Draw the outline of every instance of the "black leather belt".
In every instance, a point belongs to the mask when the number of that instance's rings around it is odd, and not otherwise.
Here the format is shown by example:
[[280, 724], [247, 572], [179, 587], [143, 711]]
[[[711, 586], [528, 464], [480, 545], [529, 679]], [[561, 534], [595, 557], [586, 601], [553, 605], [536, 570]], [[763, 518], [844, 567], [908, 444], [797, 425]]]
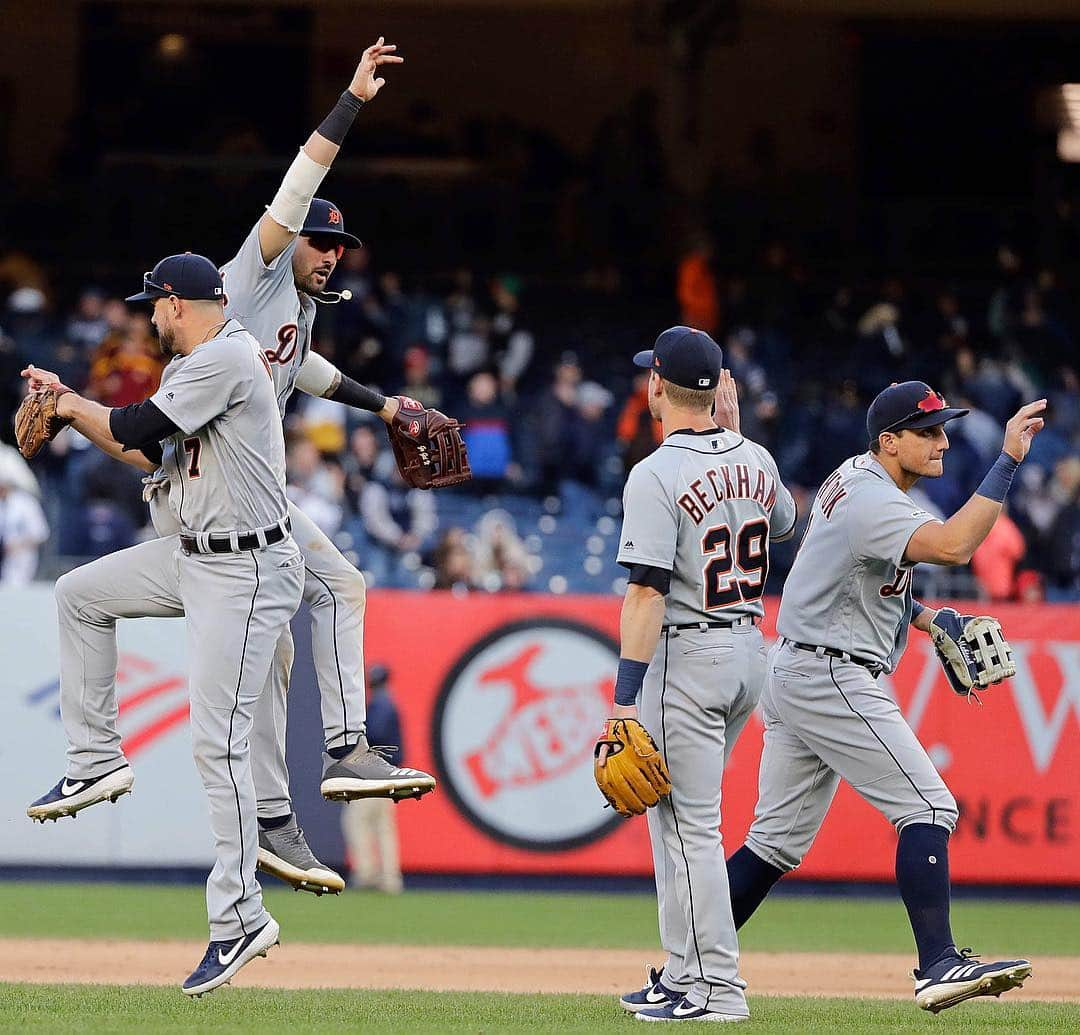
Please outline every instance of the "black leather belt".
[[727, 629], [748, 624], [754, 624], [754, 616], [744, 616], [728, 621], [696, 622], [663, 627], [665, 629], [677, 631], [696, 630], [704, 631], [708, 629]]
[[800, 650], [816, 654], [820, 653], [829, 657], [852, 662], [865, 668], [876, 678], [885, 669], [882, 664], [855, 656], [843, 651], [833, 648], [823, 648], [818, 646], [784, 639], [787, 644]]
[[205, 537], [205, 549], [200, 544], [200, 537], [181, 534], [179, 538], [181, 547], [186, 553], [230, 553], [244, 551], [250, 551], [275, 544], [283, 540], [291, 530], [291, 519], [287, 518], [283, 522], [270, 526], [258, 532], [248, 532], [234, 536], [224, 533], [212, 533]]

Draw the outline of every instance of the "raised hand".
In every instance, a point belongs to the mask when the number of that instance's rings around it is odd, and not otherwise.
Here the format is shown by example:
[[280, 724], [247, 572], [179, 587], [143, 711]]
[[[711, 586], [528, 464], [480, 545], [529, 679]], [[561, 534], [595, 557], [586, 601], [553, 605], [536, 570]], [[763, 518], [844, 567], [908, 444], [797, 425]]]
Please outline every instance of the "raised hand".
[[716, 393], [716, 400], [715, 419], [720, 426], [736, 432], [740, 432], [740, 421], [738, 395], [736, 384], [729, 370], [725, 368], [721, 370]]
[[349, 87], [350, 92], [361, 100], [367, 102], [374, 98], [378, 92], [385, 84], [385, 79], [376, 75], [381, 65], [404, 63], [404, 58], [394, 54], [397, 48], [395, 44], [385, 44], [384, 37], [380, 36], [376, 43], [365, 50], [355, 72]]
[[1047, 399], [1040, 399], [1021, 407], [1013, 417], [1006, 423], [1003, 451], [1019, 463], [1026, 457], [1034, 436], [1044, 427], [1044, 420], [1041, 415], [1046, 408]]

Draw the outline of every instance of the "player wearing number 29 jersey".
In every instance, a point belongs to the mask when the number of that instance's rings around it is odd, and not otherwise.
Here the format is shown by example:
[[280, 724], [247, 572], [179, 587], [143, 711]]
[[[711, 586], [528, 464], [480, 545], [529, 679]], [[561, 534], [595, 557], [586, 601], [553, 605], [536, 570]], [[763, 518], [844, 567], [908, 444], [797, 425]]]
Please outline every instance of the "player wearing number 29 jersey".
[[[725, 395], [732, 387], [722, 368], [722, 350], [708, 335], [683, 326], [662, 332], [653, 349], [637, 354], [635, 364], [649, 368], [649, 408], [665, 432], [662, 444], [630, 472], [624, 495], [624, 521], [618, 561], [630, 570], [621, 619], [620, 662], [613, 713], [617, 719], [637, 716], [656, 741], [671, 773], [672, 793], [648, 811], [662, 943], [667, 954], [659, 980], [621, 999], [623, 1007], [644, 1020], [737, 1020], [747, 1016], [720, 832], [720, 789], [725, 761], [760, 697], [765, 671], [765, 650], [757, 621], [762, 615], [770, 539], [792, 535], [797, 511], [768, 451], [716, 422], [737, 423], [737, 407]], [[727, 416], [715, 413], [718, 388]]]
[[794, 531], [797, 510], [791, 494], [781, 481], [774, 460], [765, 448], [732, 431], [717, 427], [702, 431], [678, 430], [669, 435], [656, 451], [632, 469], [624, 491], [624, 526], [618, 560], [623, 566], [647, 565], [672, 571], [664, 622], [673, 625], [744, 615], [763, 617], [762, 598], [768, 571], [768, 540], [788, 538]]

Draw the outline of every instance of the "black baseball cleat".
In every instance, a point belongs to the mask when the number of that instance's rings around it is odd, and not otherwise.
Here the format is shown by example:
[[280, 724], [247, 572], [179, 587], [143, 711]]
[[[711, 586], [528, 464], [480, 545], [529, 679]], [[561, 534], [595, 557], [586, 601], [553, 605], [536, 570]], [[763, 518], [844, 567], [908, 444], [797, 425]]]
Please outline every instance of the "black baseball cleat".
[[348, 755], [331, 763], [325, 770], [320, 789], [323, 797], [334, 802], [376, 797], [384, 797], [396, 800], [420, 797], [434, 789], [436, 784], [434, 777], [419, 770], [393, 766], [386, 756], [396, 748], [381, 746], [371, 747], [363, 736]]
[[670, 1005], [679, 1002], [685, 993], [668, 989], [662, 982], [663, 966], [659, 970], [647, 966], [647, 983], [639, 990], [621, 996], [620, 1005], [627, 1011], [634, 1014], [647, 1009], [653, 1009]]
[[47, 793], [32, 803], [27, 809], [28, 818], [43, 823], [49, 819], [55, 820], [68, 816], [74, 817], [81, 810], [106, 800], [116, 802], [121, 796], [130, 792], [134, 783], [134, 772], [127, 763], [94, 779], [74, 779], [66, 776]]
[[1029, 960], [1019, 959], [980, 963], [969, 948], [950, 954], [921, 971], [914, 971], [916, 1004], [923, 1009], [936, 1013], [972, 998], [982, 996], [999, 996], [1004, 992], [1022, 985], [1032, 972], [1032, 965]]

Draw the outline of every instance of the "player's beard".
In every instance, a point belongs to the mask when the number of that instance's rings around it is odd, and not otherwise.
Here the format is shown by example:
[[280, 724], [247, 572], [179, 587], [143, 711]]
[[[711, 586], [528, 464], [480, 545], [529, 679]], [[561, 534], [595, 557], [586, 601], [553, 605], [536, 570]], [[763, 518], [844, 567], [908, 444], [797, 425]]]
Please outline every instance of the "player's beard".
[[162, 355], [168, 359], [175, 355], [175, 334], [171, 328], [165, 327], [164, 328], [156, 329], [159, 342], [159, 348]]
[[[294, 276], [294, 281], [298, 290], [310, 295], [313, 294], [318, 295], [325, 291], [329, 276], [333, 271], [332, 267], [329, 271], [320, 265], [303, 276]], [[315, 274], [320, 272], [328, 274], [325, 279], [318, 279]]]

